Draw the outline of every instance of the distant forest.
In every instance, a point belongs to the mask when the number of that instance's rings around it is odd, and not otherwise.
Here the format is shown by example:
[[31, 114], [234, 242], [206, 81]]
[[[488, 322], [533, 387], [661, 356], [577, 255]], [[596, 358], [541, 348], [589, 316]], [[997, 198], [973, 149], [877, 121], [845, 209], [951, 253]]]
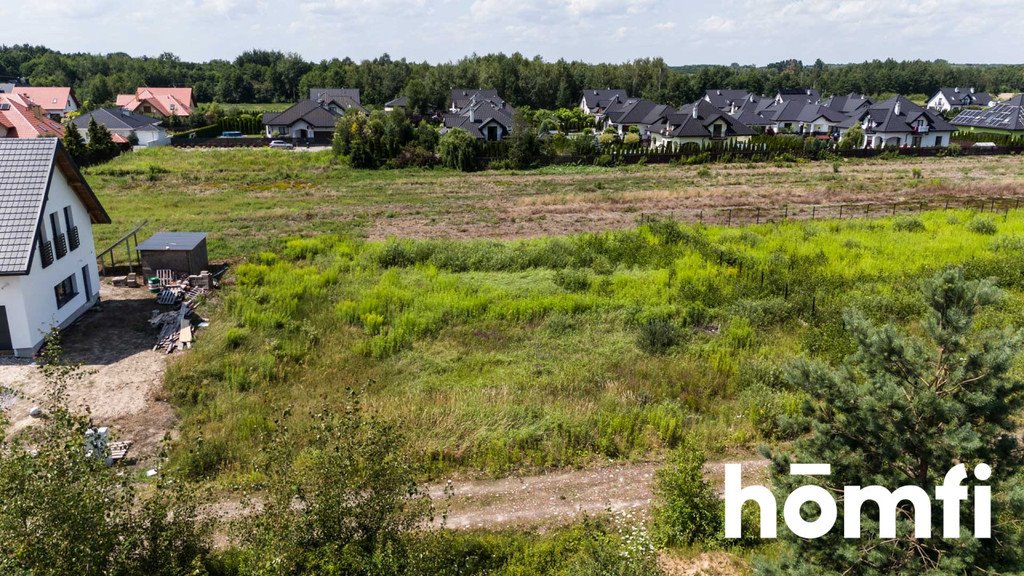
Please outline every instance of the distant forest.
[[494, 88], [512, 105], [551, 109], [576, 105], [583, 88], [608, 87], [625, 89], [632, 95], [675, 105], [692, 102], [710, 88], [737, 88], [767, 94], [782, 88], [815, 87], [824, 94], [840, 94], [854, 91], [869, 94], [932, 94], [939, 86], [970, 86], [995, 93], [1024, 90], [1024, 65], [980, 65], [952, 64], [945, 61], [874, 61], [857, 64], [827, 64], [819, 60], [808, 66], [794, 59], [763, 66], [670, 66], [660, 58], [646, 58], [620, 64], [595, 64], [561, 60], [550, 62], [517, 54], [472, 55], [453, 63], [433, 64], [394, 60], [387, 55], [357, 62], [348, 58], [310, 62], [295, 54], [252, 49], [231, 61], [213, 60], [203, 63], [185, 62], [169, 52], [156, 57], [133, 57], [123, 53], [100, 55], [79, 53], [65, 54], [39, 46], [0, 46], [0, 78], [25, 78], [33, 85], [72, 86], [80, 100], [97, 105], [112, 102], [117, 94], [132, 92], [138, 86], [192, 86], [197, 102], [248, 103], [294, 102], [308, 94], [309, 87], [349, 87], [361, 89], [363, 103], [378, 106], [400, 95], [407, 95], [415, 106], [425, 110], [442, 108], [452, 87]]

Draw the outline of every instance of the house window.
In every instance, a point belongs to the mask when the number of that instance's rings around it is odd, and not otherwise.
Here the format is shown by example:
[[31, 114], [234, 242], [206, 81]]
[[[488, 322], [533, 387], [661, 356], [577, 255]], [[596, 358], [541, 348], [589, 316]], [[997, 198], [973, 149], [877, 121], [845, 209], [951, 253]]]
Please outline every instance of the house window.
[[74, 273], [72, 274], [54, 287], [57, 307], [59, 309], [72, 300], [77, 296], [77, 287]]
[[69, 251], [74, 251], [80, 244], [80, 240], [78, 230], [74, 223], [74, 219], [71, 206], [68, 206], [63, 209], [68, 238]]
[[57, 212], [54, 212], [49, 215], [50, 220], [51, 230], [53, 237], [53, 243], [57, 259], [61, 258], [67, 254], [67, 243], [66, 238], [61, 229], [60, 219]]
[[941, 136], [936, 136], [935, 139], [935, 147], [939, 147], [943, 146], [943, 137]]

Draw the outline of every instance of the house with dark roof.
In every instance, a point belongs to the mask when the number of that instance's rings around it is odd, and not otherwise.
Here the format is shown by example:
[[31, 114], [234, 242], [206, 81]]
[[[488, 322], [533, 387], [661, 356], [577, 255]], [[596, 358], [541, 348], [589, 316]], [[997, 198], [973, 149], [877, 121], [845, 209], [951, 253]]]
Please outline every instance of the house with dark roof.
[[497, 93], [497, 89], [479, 89], [456, 88], [451, 90], [448, 105], [448, 111], [453, 114], [456, 114], [471, 105], [485, 101], [489, 101], [497, 105], [505, 102]]
[[157, 116], [167, 119], [173, 117], [186, 117], [190, 115], [195, 104], [191, 88], [161, 87], [139, 87], [134, 94], [121, 94], [116, 97], [116, 107], [143, 114]]
[[810, 103], [818, 103], [821, 98], [820, 92], [813, 88], [795, 88], [791, 89], [783, 89], [777, 92], [774, 101], [780, 104], [786, 102], [795, 101], [807, 104]]
[[337, 119], [344, 114], [338, 107], [332, 107], [324, 101], [309, 99], [300, 101], [282, 112], [267, 112], [262, 116], [267, 138], [288, 138], [304, 140], [317, 139], [323, 140], [332, 138]]
[[820, 102], [824, 106], [841, 113], [849, 115], [857, 112], [868, 107], [872, 104], [872, 100], [863, 94], [852, 92], [845, 95], [834, 95]]
[[1007, 100], [983, 109], [964, 109], [950, 122], [958, 129], [963, 131], [1014, 136], [1024, 136], [1024, 94], [1019, 94]]
[[651, 139], [654, 146], [663, 146], [667, 144], [697, 144], [703, 146], [713, 142], [737, 142], [749, 140], [751, 136], [755, 135], [755, 131], [710, 103], [705, 98], [692, 104], [686, 105], [666, 116], [663, 122], [650, 128]]
[[969, 107], [986, 107], [993, 104], [993, 100], [990, 94], [986, 92], [976, 92], [973, 87], [968, 88], [954, 87], [941, 87], [931, 99], [927, 102], [927, 108], [941, 112]]
[[764, 118], [772, 122], [771, 129], [776, 133], [800, 133], [801, 117], [805, 106], [813, 104], [805, 99], [796, 99], [784, 100], [780, 101], [776, 99], [768, 106], [760, 111], [760, 115]]
[[840, 132], [840, 126], [848, 119], [848, 115], [823, 105], [815, 104], [805, 104], [798, 117], [800, 134], [806, 136], [837, 138]]
[[13, 352], [19, 356], [30, 356], [38, 350], [51, 329], [66, 327], [99, 301], [99, 278], [92, 229], [93, 224], [110, 224], [109, 217], [58, 138], [33, 138], [29, 139], [0, 139], [0, 277], [0, 352]]
[[605, 112], [604, 126], [613, 128], [620, 136], [624, 136], [631, 128], [635, 127], [643, 140], [650, 136], [652, 126], [663, 123], [668, 115], [676, 113], [676, 109], [671, 106], [640, 98], [630, 98], [621, 103], [612, 103]]
[[470, 100], [456, 113], [444, 114], [441, 135], [453, 129], [461, 129], [466, 131], [479, 140], [491, 141], [502, 140], [513, 131], [514, 109], [498, 97], [482, 99], [478, 102], [473, 95]]
[[722, 110], [740, 106], [752, 97], [757, 97], [746, 90], [726, 89], [710, 89], [705, 91], [704, 100], [713, 106]]
[[367, 111], [361, 104], [359, 89], [349, 88], [310, 88], [309, 93], [309, 99], [320, 104], [327, 109], [339, 114], [343, 114], [350, 109], [355, 109], [365, 114]]
[[170, 140], [166, 131], [160, 124], [160, 120], [152, 117], [134, 113], [123, 108], [102, 108], [81, 115], [74, 119], [73, 124], [87, 141], [88, 137], [88, 127], [92, 119], [109, 131], [114, 141], [120, 144], [126, 144], [132, 142], [133, 138], [138, 146], [157, 146], [169, 144]]
[[51, 136], [64, 137], [64, 126], [51, 118], [43, 109], [15, 93], [0, 93], [0, 138], [35, 138]]
[[860, 125], [865, 134], [864, 147], [874, 148], [893, 147], [944, 147], [949, 146], [951, 135], [957, 129], [942, 117], [937, 111], [923, 108], [915, 104], [903, 96], [896, 96], [885, 101], [873, 104], [868, 108], [849, 117], [839, 128], [842, 135], [854, 125]]
[[398, 110], [406, 111], [409, 106], [409, 99], [405, 96], [400, 96], [389, 101], [384, 104], [384, 111], [387, 112]]
[[594, 115], [599, 123], [603, 118], [604, 112], [610, 105], [623, 102], [629, 99], [626, 90], [605, 88], [606, 89], [584, 89], [580, 104], [580, 108], [584, 113]]

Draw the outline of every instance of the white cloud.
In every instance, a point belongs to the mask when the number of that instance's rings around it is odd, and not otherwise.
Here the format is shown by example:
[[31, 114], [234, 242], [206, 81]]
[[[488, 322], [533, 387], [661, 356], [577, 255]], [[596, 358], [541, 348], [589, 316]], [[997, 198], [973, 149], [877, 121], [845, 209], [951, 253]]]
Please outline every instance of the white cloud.
[[698, 28], [700, 31], [713, 33], [730, 32], [736, 29], [736, 22], [733, 20], [724, 18], [717, 15], [712, 15], [700, 21]]
[[660, 30], [672, 30], [676, 28], [675, 22], [668, 22], [660, 23], [655, 25], [654, 28]]

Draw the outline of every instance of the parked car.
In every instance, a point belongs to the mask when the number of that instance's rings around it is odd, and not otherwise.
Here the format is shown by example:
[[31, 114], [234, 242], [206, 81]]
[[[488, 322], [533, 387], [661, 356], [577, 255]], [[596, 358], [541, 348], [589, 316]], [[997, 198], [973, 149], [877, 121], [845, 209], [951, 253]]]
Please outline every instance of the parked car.
[[293, 144], [286, 142], [282, 140], [274, 140], [270, 142], [269, 147], [272, 148], [289, 149], [293, 148]]

